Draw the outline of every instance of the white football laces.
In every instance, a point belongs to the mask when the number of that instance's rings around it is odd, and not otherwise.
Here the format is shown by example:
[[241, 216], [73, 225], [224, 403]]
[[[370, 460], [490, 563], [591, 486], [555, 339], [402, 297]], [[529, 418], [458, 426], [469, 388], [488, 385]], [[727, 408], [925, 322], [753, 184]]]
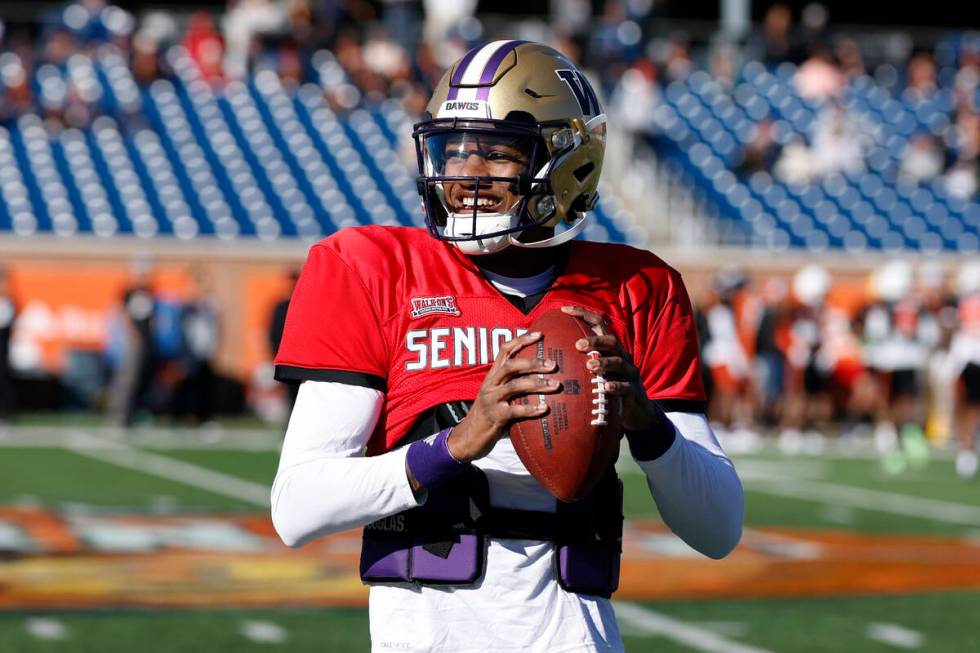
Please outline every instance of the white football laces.
[[[592, 403], [594, 407], [591, 413], [594, 417], [590, 423], [593, 426], [603, 426], [607, 425], [607, 409], [608, 405], [606, 396], [605, 385], [606, 379], [600, 374], [595, 373], [592, 382], [593, 386], [592, 390], [593, 398]], [[600, 357], [600, 352], [594, 350], [587, 353], [589, 360], [598, 360]]]

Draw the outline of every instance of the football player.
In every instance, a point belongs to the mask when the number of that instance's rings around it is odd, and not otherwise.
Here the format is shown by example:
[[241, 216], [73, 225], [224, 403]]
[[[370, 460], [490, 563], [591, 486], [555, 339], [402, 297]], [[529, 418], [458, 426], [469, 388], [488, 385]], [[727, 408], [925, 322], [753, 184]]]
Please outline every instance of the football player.
[[372, 226], [345, 229], [314, 245], [295, 289], [276, 362], [278, 379], [302, 383], [287, 430], [272, 494], [272, 521], [284, 542], [296, 547], [328, 533], [364, 526], [360, 572], [370, 590], [370, 630], [374, 651], [621, 651], [622, 643], [609, 598], [618, 585], [622, 524], [622, 490], [612, 468], [590, 496], [572, 504], [557, 501], [525, 469], [507, 436], [513, 421], [542, 416], [542, 408], [508, 401], [521, 395], [557, 392], [556, 362], [516, 358], [515, 353], [542, 337], [528, 330], [538, 315], [557, 308], [588, 321], [595, 333], [579, 343], [581, 350], [602, 352], [592, 369], [609, 377], [605, 390], [624, 399], [624, 433], [667, 525], [691, 546], [714, 559], [727, 555], [740, 539], [743, 513], [742, 484], [703, 416], [704, 397], [690, 302], [679, 274], [654, 255], [628, 247], [575, 240], [595, 204], [605, 141], [605, 117], [587, 78], [559, 52], [538, 43], [499, 41], [471, 50], [445, 74], [414, 133], [420, 173], [418, 183], [428, 229]]
[[946, 363], [949, 377], [959, 385], [956, 401], [956, 426], [958, 450], [955, 467], [958, 475], [965, 478], [975, 478], [978, 469], [977, 436], [980, 429], [980, 264], [974, 261], [964, 264], [957, 275], [956, 286], [958, 296], [959, 328], [953, 337]]

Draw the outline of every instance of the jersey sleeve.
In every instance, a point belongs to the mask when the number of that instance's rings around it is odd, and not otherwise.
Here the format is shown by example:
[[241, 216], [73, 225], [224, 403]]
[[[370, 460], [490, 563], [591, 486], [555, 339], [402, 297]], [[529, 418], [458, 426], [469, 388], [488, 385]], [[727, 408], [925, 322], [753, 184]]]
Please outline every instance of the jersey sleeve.
[[277, 381], [298, 382], [307, 380], [341, 382], [385, 391], [387, 375], [387, 352], [376, 308], [379, 298], [372, 301], [359, 274], [334, 250], [321, 243], [312, 248], [290, 300], [281, 342], [275, 361]]
[[679, 273], [671, 269], [659, 284], [649, 279], [644, 280], [651, 301], [644, 302], [648, 310], [635, 313], [636, 344], [634, 355], [648, 398], [658, 401], [666, 412], [704, 412], [705, 394], [701, 372], [697, 331], [691, 302]]

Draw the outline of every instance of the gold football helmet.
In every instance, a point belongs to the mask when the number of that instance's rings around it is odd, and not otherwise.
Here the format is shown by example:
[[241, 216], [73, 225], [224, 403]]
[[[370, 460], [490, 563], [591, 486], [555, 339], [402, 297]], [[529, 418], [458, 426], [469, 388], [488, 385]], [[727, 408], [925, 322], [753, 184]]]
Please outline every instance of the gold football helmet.
[[[473, 49], [451, 67], [436, 86], [424, 120], [416, 125], [414, 132], [419, 168], [418, 189], [423, 201], [428, 229], [435, 237], [452, 242], [466, 254], [489, 254], [511, 245], [522, 247], [549, 247], [574, 238], [585, 226], [586, 213], [595, 206], [604, 151], [606, 119], [595, 93], [586, 77], [558, 51], [537, 43], [504, 39]], [[531, 242], [522, 241], [522, 232], [541, 227], [554, 229], [544, 239]]]

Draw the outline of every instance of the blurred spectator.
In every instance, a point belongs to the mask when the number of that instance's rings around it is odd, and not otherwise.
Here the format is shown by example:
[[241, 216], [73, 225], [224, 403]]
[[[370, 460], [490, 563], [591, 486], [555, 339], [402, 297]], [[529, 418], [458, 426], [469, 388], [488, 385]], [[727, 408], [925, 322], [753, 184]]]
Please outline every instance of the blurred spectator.
[[918, 132], [911, 138], [902, 155], [899, 170], [899, 178], [904, 181], [915, 183], [927, 182], [943, 173], [944, 162], [944, 153], [937, 139], [927, 132]]
[[742, 296], [749, 281], [742, 271], [734, 268], [723, 268], [716, 276], [714, 286], [714, 301], [708, 306], [704, 316], [706, 328], [705, 338], [702, 344], [704, 362], [711, 376], [713, 392], [710, 398], [710, 409], [712, 416], [724, 430], [741, 430], [750, 426], [753, 420], [751, 395], [752, 373], [750, 358], [742, 341], [739, 326], [741, 320]]
[[20, 56], [12, 52], [6, 52], [0, 55], [0, 122], [10, 122], [31, 109], [33, 105], [33, 94], [24, 65]]
[[111, 422], [118, 426], [130, 427], [134, 423], [138, 410], [145, 408], [149, 392], [153, 384], [157, 366], [152, 333], [156, 302], [152, 287], [152, 268], [147, 261], [136, 261], [134, 265], [132, 282], [122, 295], [121, 308], [123, 348], [122, 357], [114, 373], [109, 390], [108, 406]]
[[808, 52], [819, 46], [827, 46], [830, 40], [829, 35], [829, 14], [825, 5], [817, 2], [811, 2], [803, 7], [800, 17], [800, 29], [797, 37], [801, 47]]
[[948, 193], [954, 197], [962, 199], [969, 199], [976, 195], [980, 184], [978, 180], [978, 165], [976, 160], [961, 160], [955, 162], [947, 172], [945, 176], [945, 185]]
[[398, 46], [402, 52], [411, 52], [422, 41], [423, 27], [423, 10], [421, 0], [381, 0], [385, 31], [395, 39], [394, 44]]
[[777, 179], [790, 184], [802, 184], [807, 183], [813, 178], [814, 168], [810, 149], [802, 136], [794, 134], [782, 149], [774, 168], [774, 173]]
[[746, 145], [736, 169], [743, 175], [748, 176], [755, 172], [767, 172], [774, 169], [781, 153], [781, 149], [774, 136], [774, 123], [772, 119], [767, 117], [756, 124], [750, 141]]
[[222, 79], [223, 73], [222, 61], [223, 57], [224, 45], [222, 38], [215, 28], [213, 16], [208, 11], [200, 10], [191, 15], [183, 45], [198, 67], [201, 75], [207, 81], [217, 81]]
[[0, 265], [0, 425], [12, 419], [15, 407], [15, 399], [10, 359], [10, 345], [13, 325], [16, 315], [16, 307], [10, 282], [9, 273]]
[[864, 170], [864, 156], [868, 134], [859, 119], [852, 115], [839, 103], [831, 103], [822, 110], [811, 129], [813, 146], [811, 151], [813, 171], [816, 176], [824, 176], [839, 172], [856, 173]]
[[666, 52], [664, 69], [668, 82], [686, 79], [696, 68], [691, 53], [689, 40], [686, 34], [675, 32], [670, 37], [666, 45]]
[[932, 55], [927, 52], [920, 52], [911, 58], [907, 66], [907, 83], [905, 92], [915, 99], [922, 99], [930, 96], [936, 91], [936, 66]]
[[845, 79], [846, 84], [866, 74], [866, 70], [861, 51], [857, 42], [850, 38], [841, 38], [837, 43], [835, 52], [841, 73]]
[[755, 361], [756, 387], [759, 409], [759, 418], [762, 424], [771, 426], [779, 423], [781, 403], [784, 394], [786, 358], [785, 352], [788, 346], [788, 333], [792, 317], [787, 284], [782, 278], [772, 277], [764, 282], [762, 290], [764, 307], [759, 320], [755, 343]]
[[958, 450], [956, 461], [956, 471], [963, 478], [974, 478], [978, 470], [977, 440], [980, 429], [980, 263], [972, 261], [963, 266], [958, 273], [956, 287], [959, 303], [959, 327], [953, 338], [949, 351], [947, 374], [957, 385], [957, 422], [955, 426]]
[[807, 60], [802, 63], [796, 73], [793, 82], [797, 91], [802, 98], [815, 102], [820, 102], [838, 96], [843, 88], [845, 80], [840, 70], [833, 60], [831, 53], [826, 44], [818, 41], [813, 47]]
[[222, 20], [222, 29], [224, 36], [225, 52], [223, 66], [224, 75], [229, 79], [243, 79], [249, 71], [249, 62], [257, 37], [262, 35], [282, 32], [286, 27], [285, 3], [275, 2], [268, 0], [232, 0]]
[[924, 432], [923, 378], [931, 346], [930, 339], [936, 331], [927, 324], [928, 316], [924, 315], [917, 297], [912, 293], [913, 277], [911, 265], [902, 259], [886, 263], [872, 274], [872, 286], [877, 303], [869, 308], [865, 320], [866, 359], [868, 366], [877, 372], [881, 380], [883, 401], [876, 416], [875, 441], [880, 453], [884, 455], [886, 470], [893, 473], [901, 472], [909, 462], [922, 463], [920, 455]]
[[159, 66], [159, 46], [154, 36], [150, 32], [144, 31], [136, 34], [133, 40], [131, 67], [135, 82], [140, 86], [145, 88], [162, 75]]
[[51, 64], [57, 67], [61, 67], [67, 62], [68, 58], [78, 50], [78, 46], [71, 32], [65, 27], [59, 26], [50, 33], [45, 41], [41, 57], [42, 62]]
[[956, 114], [954, 127], [950, 134], [951, 138], [949, 145], [952, 158], [963, 161], [972, 161], [980, 157], [980, 114], [968, 108], [959, 110]]
[[194, 417], [198, 425], [208, 424], [213, 416], [215, 401], [215, 384], [217, 379], [214, 368], [214, 361], [220, 340], [220, 312], [214, 296], [211, 278], [204, 270], [196, 270], [192, 277], [190, 294], [181, 311], [180, 324], [182, 347], [178, 362], [181, 370], [181, 379], [175, 390], [172, 406], [172, 413], [177, 419], [189, 414]]
[[623, 73], [613, 91], [610, 100], [610, 108], [620, 117], [619, 134], [611, 133], [608, 138], [615, 139], [621, 135], [623, 142], [617, 147], [608, 147], [606, 162], [610, 170], [615, 170], [614, 174], [624, 173], [634, 160], [634, 146], [643, 135], [656, 128], [654, 117], [655, 111], [662, 101], [660, 88], [656, 83], [658, 71], [654, 63], [647, 58], [640, 58], [628, 69]]
[[762, 25], [761, 31], [751, 36], [746, 45], [746, 52], [750, 58], [759, 60], [768, 67], [773, 67], [785, 61], [791, 61], [795, 59], [794, 46], [791, 38], [792, 14], [789, 8], [784, 4], [775, 2], [766, 12]]
[[785, 399], [781, 408], [779, 442], [781, 448], [790, 452], [797, 451], [802, 446], [805, 433], [825, 425], [831, 405], [828, 380], [830, 372], [818, 356], [821, 343], [821, 331], [826, 310], [826, 298], [832, 282], [829, 272], [821, 266], [809, 265], [800, 269], [794, 274], [791, 285], [792, 293], [796, 303], [787, 332], [785, 349], [786, 361]]
[[739, 52], [733, 43], [726, 42], [717, 42], [710, 49], [710, 67], [709, 72], [714, 80], [724, 92], [730, 93], [735, 84], [739, 63]]
[[444, 68], [452, 64], [456, 57], [464, 54], [468, 44], [461, 44], [449, 38], [451, 31], [466, 20], [473, 17], [478, 5], [477, 0], [457, 0], [453, 2], [447, 2], [443, 0], [423, 0], [424, 12], [425, 17], [423, 31], [425, 41], [435, 50], [440, 66]]
[[[384, 30], [377, 29], [371, 31], [364, 44], [363, 52], [364, 64], [370, 71], [387, 80], [406, 79], [410, 73], [410, 65], [407, 51], [394, 41], [390, 40]], [[380, 97], [378, 101], [383, 101], [384, 97]]]
[[980, 170], [980, 115], [971, 109], [963, 109], [957, 112], [954, 128], [950, 132], [949, 144], [951, 157], [954, 161], [945, 175], [945, 185], [950, 194], [959, 198], [968, 199], [976, 195], [978, 190], [978, 170]]
[[976, 108], [976, 94], [980, 84], [980, 37], [976, 37], [967, 41], [960, 52], [959, 67], [954, 78], [954, 103], [957, 108]]

